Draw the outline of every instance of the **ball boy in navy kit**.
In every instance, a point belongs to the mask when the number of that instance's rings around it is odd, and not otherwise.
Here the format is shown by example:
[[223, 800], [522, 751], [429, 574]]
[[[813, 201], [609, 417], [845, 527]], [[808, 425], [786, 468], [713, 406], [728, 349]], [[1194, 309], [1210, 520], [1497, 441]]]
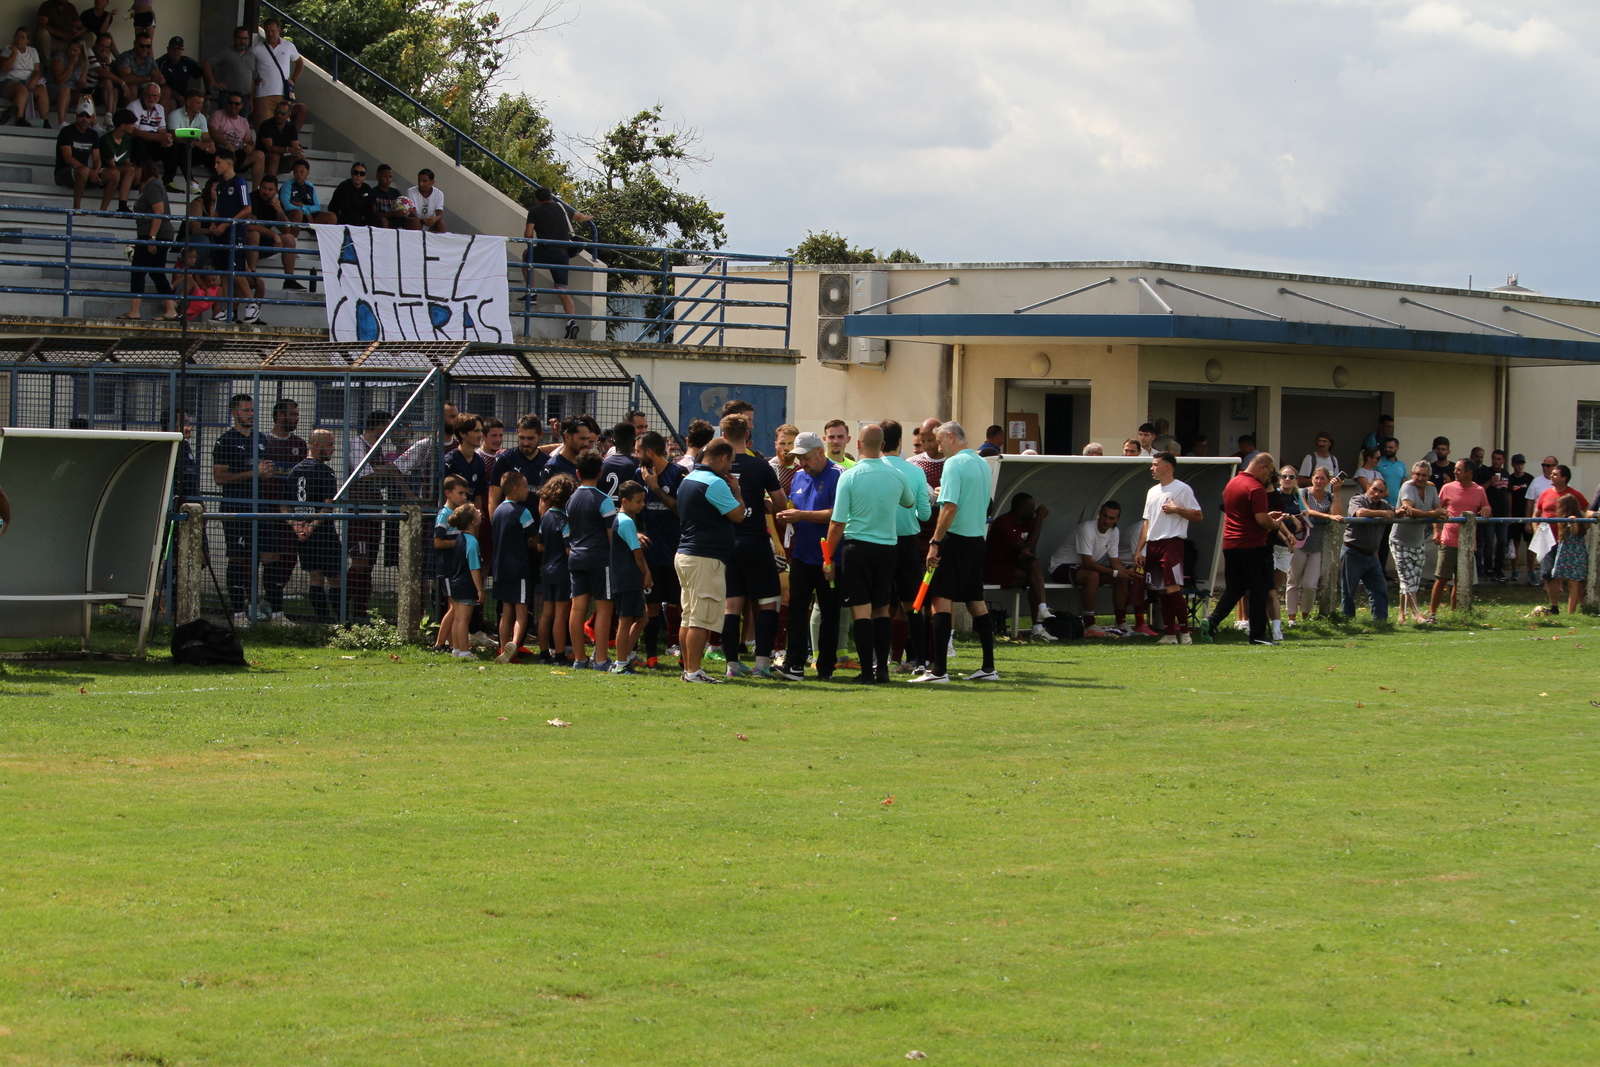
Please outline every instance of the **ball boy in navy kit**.
[[[613, 615], [610, 564], [611, 519], [616, 510], [614, 502], [597, 484], [602, 470], [602, 457], [592, 449], [580, 454], [577, 463], [580, 481], [567, 506], [568, 556], [572, 603], [569, 618], [569, 633], [575, 652], [574, 667], [580, 669], [609, 670], [607, 651]], [[595, 659], [591, 663], [587, 657], [583, 627], [592, 601], [594, 608]]]
[[483, 578], [477, 538], [469, 531], [475, 528], [479, 520], [478, 508], [469, 503], [456, 508], [450, 519], [450, 527], [459, 532], [450, 555], [447, 574], [451, 604], [440, 627], [451, 635], [452, 655], [458, 658], [474, 658], [470, 649], [469, 622], [473, 609], [482, 603], [484, 596]]
[[504, 497], [493, 515], [493, 571], [496, 596], [500, 606], [499, 633], [501, 649], [496, 662], [511, 663], [521, 651], [527, 629], [528, 606], [534, 591], [534, 581], [529, 549], [536, 543], [537, 515], [527, 506], [528, 484], [522, 473], [512, 470], [505, 474], [499, 487]]
[[571, 591], [567, 549], [567, 517], [565, 509], [577, 485], [569, 475], [559, 474], [550, 478], [539, 490], [541, 516], [539, 525], [538, 546], [542, 558], [541, 577], [542, 609], [538, 627], [540, 662], [546, 664], [569, 663], [568, 621], [571, 607]]
[[615, 673], [633, 674], [634, 648], [646, 614], [644, 596], [652, 584], [652, 575], [635, 521], [645, 507], [645, 489], [639, 482], [629, 480], [618, 487], [619, 510], [615, 517], [610, 548], [610, 566], [614, 612], [618, 622]]

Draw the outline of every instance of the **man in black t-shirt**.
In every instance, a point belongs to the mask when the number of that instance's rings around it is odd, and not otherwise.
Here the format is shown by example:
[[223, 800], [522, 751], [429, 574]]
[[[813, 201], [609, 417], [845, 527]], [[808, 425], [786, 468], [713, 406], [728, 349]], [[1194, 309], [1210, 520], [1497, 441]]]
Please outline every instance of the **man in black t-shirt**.
[[[241, 393], [230, 398], [231, 428], [219, 436], [213, 448], [213, 480], [223, 497], [221, 508], [223, 512], [244, 513], [256, 510], [275, 472], [264, 435], [254, 431], [254, 402], [251, 394]], [[236, 624], [248, 625], [248, 610], [251, 587], [254, 581], [255, 540], [253, 521], [223, 521], [227, 561], [226, 582]]]
[[[1511, 492], [1507, 481], [1506, 456], [1503, 450], [1497, 449], [1491, 453], [1490, 460], [1474, 471], [1474, 481], [1485, 489], [1493, 517], [1511, 517]], [[1504, 563], [1509, 537], [1509, 523], [1489, 523], [1478, 527], [1477, 543], [1480, 571], [1496, 582], [1505, 582]]]
[[[768, 500], [772, 501], [774, 512], [787, 509], [789, 503], [776, 473], [763, 456], [749, 454], [750, 422], [745, 415], [730, 414], [721, 419], [721, 435], [734, 449], [732, 472], [747, 513], [735, 529], [734, 552], [726, 567], [726, 595], [722, 641], [728, 677], [776, 677], [769, 666], [779, 627], [779, 609], [782, 591], [774, 547], [767, 530]], [[747, 600], [757, 605], [754, 626], [756, 667], [754, 671], [739, 662], [742, 643], [743, 611]]]
[[575, 305], [569, 293], [568, 250], [572, 237], [572, 222], [590, 222], [591, 216], [574, 211], [569, 218], [566, 207], [555, 201], [550, 189], [540, 188], [534, 193], [535, 203], [528, 211], [524, 235], [525, 239], [537, 239], [538, 243], [531, 246], [524, 257], [529, 266], [526, 272], [526, 285], [532, 289], [533, 265], [539, 265], [548, 270], [564, 311], [569, 317], [565, 334], [567, 339], [578, 338], [578, 324], [575, 317]]
[[[297, 521], [293, 526], [300, 566], [307, 572], [309, 587], [308, 595], [318, 622], [331, 621], [330, 606], [337, 596], [340, 579], [340, 543], [336, 525], [331, 519]], [[307, 456], [291, 470], [289, 479], [295, 509], [308, 512], [319, 510], [313, 505], [331, 503], [337, 490], [337, 480], [327, 461], [335, 452], [334, 434], [325, 428], [312, 431]]]
[[[1535, 477], [1525, 470], [1526, 457], [1521, 453], [1511, 456], [1511, 469], [1505, 480], [1509, 495], [1509, 514], [1518, 517], [1528, 515], [1527, 492]], [[1508, 524], [1508, 535], [1509, 547], [1513, 557], [1513, 564], [1510, 582], [1517, 583], [1522, 559], [1522, 545], [1527, 542], [1530, 536], [1525, 525], [1521, 523]]]
[[365, 164], [356, 161], [351, 167], [350, 178], [338, 185], [329, 199], [328, 208], [335, 216], [339, 224], [347, 226], [373, 226], [373, 212], [372, 189], [364, 183], [367, 172]]
[[[256, 271], [259, 257], [269, 256], [280, 250], [283, 273], [292, 274], [296, 264], [296, 238], [286, 226], [263, 225], [272, 222], [286, 223], [290, 220], [282, 205], [278, 179], [269, 171], [261, 180], [251, 196], [252, 219], [258, 220], [247, 227], [247, 241], [258, 250], [246, 254], [247, 266], [251, 272]], [[265, 298], [265, 279], [255, 275], [250, 280], [258, 299]]]
[[91, 184], [98, 185], [97, 175], [101, 169], [98, 147], [99, 134], [93, 127], [93, 116], [80, 111], [73, 123], [62, 127], [56, 139], [57, 151], [54, 176], [56, 185], [74, 190], [74, 209], [81, 208], [84, 191]]
[[290, 169], [290, 164], [305, 154], [299, 142], [299, 131], [290, 120], [290, 105], [280, 100], [271, 117], [261, 123], [257, 129], [257, 147], [264, 154], [265, 162], [263, 174], [276, 175]]
[[198, 63], [184, 54], [184, 39], [180, 36], [173, 36], [169, 41], [166, 54], [155, 64], [165, 81], [162, 88], [161, 105], [170, 111], [183, 106], [188, 88], [191, 84], [204, 89], [204, 72]]
[[1449, 459], [1451, 445], [1448, 438], [1441, 436], [1434, 439], [1432, 449], [1423, 459], [1430, 463], [1430, 478], [1436, 489], [1441, 489], [1450, 482], [1455, 480], [1455, 463]]

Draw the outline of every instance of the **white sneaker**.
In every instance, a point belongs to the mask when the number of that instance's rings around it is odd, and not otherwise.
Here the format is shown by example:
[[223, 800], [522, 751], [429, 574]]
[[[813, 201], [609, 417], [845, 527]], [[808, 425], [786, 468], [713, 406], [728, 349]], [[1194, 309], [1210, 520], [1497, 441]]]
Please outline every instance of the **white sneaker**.
[[1055, 642], [1060, 640], [1044, 628], [1042, 624], [1035, 624], [1032, 628], [1029, 635], [1034, 639], [1049, 642]]
[[1286, 628], [1293, 628], [1296, 624], [1296, 620], [1292, 619], [1285, 620], [1282, 620], [1282, 625]]
[[296, 625], [293, 621], [288, 618], [285, 613], [281, 611], [271, 613], [269, 622], [274, 625], [279, 626], [292, 626]]
[[1001, 680], [997, 671], [992, 669], [988, 670], [981, 669], [974, 672], [966, 677], [966, 681], [985, 682], [997, 682]]
[[494, 638], [485, 633], [480, 631], [470, 635], [469, 640], [469, 644], [475, 648], [499, 649], [499, 642]]
[[1193, 645], [1192, 635], [1186, 631], [1178, 635], [1180, 645]]
[[244, 304], [240, 314], [239, 321], [246, 324], [253, 324], [259, 322], [260, 316], [260, 305], [252, 302]]
[[199, 181], [192, 179], [188, 183], [188, 191], [190, 195], [199, 196], [203, 191], [203, 186]]
[[953, 637], [953, 634], [949, 639], [947, 649], [947, 657], [953, 657], [956, 655], [956, 648]]
[[1248, 631], [1249, 627], [1248, 621], [1237, 621], [1233, 624], [1233, 628], [1238, 631]]
[[689, 683], [712, 684], [724, 684], [723, 680], [715, 678], [709, 675], [702, 669], [692, 672], [684, 672], [682, 675], [682, 681]]
[[1271, 628], [1272, 639], [1276, 642], [1282, 640], [1282, 628], [1281, 621], [1274, 621]]
[[1085, 629], [1084, 634], [1085, 638], [1094, 637], [1120, 636], [1114, 632], [1113, 628], [1096, 625], [1092, 625]]
[[509, 664], [513, 662], [517, 653], [517, 649], [515, 645], [507, 644], [496, 658], [496, 663], [501, 664]]
[[476, 658], [471, 651], [463, 650], [452, 650], [450, 654], [454, 657], [460, 659], [474, 659]]
[[1054, 618], [1055, 614], [1047, 604], [1041, 604], [1036, 607], [1033, 618], [1035, 623]]
[[232, 616], [233, 623], [235, 628], [249, 628], [251, 621], [248, 612], [234, 612]]
[[1157, 645], [1175, 645], [1179, 644], [1178, 636], [1174, 634], [1164, 634], [1157, 641]]
[[224, 322], [228, 320], [230, 314], [229, 309], [225, 306], [219, 306], [213, 312], [211, 317], [213, 321], [220, 321]]
[[910, 680], [909, 684], [931, 683], [932, 684], [948, 684], [950, 680], [947, 674], [935, 674], [929, 669], [925, 669], [923, 673], [913, 676]]

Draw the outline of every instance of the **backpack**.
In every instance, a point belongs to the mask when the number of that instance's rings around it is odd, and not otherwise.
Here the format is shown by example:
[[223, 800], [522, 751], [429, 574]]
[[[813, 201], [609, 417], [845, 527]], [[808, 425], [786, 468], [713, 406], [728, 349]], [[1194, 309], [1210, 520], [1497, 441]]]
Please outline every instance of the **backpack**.
[[177, 626], [174, 630], [171, 643], [171, 652], [174, 662], [193, 666], [247, 666], [238, 636], [232, 630], [220, 627], [203, 618]]
[[1085, 628], [1081, 616], [1074, 614], [1058, 614], [1053, 617], [1045, 620], [1040, 624], [1048, 632], [1059, 640], [1078, 640], [1083, 638]]

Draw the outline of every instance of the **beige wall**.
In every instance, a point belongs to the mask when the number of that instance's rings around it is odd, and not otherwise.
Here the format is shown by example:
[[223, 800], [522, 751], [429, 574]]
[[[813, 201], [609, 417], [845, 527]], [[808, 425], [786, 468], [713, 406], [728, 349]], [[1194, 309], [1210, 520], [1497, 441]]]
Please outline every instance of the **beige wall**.
[[[153, 32], [155, 53], [158, 57], [165, 54], [166, 41], [174, 35], [185, 37], [186, 55], [199, 61], [204, 58], [199, 52], [200, 0], [155, 0], [156, 24]], [[26, 26], [38, 45], [34, 31], [37, 22], [39, 1], [13, 3], [11, 20], [1, 22], [5, 44], [9, 45], [14, 30], [19, 26]], [[113, 0], [109, 6], [120, 11], [110, 31], [115, 39], [119, 53], [132, 47], [134, 31], [132, 21], [126, 17], [132, 5], [123, 0]], [[92, 5], [92, 0], [73, 0], [75, 6], [81, 9]]]
[[1587, 496], [1600, 482], [1600, 451], [1580, 451], [1575, 444], [1577, 403], [1582, 402], [1600, 403], [1600, 368], [1577, 367], [1515, 369], [1510, 373], [1510, 442], [1513, 452], [1523, 452], [1528, 458], [1530, 470], [1537, 474], [1539, 461], [1546, 455], [1553, 455], [1573, 469], [1573, 484]]

